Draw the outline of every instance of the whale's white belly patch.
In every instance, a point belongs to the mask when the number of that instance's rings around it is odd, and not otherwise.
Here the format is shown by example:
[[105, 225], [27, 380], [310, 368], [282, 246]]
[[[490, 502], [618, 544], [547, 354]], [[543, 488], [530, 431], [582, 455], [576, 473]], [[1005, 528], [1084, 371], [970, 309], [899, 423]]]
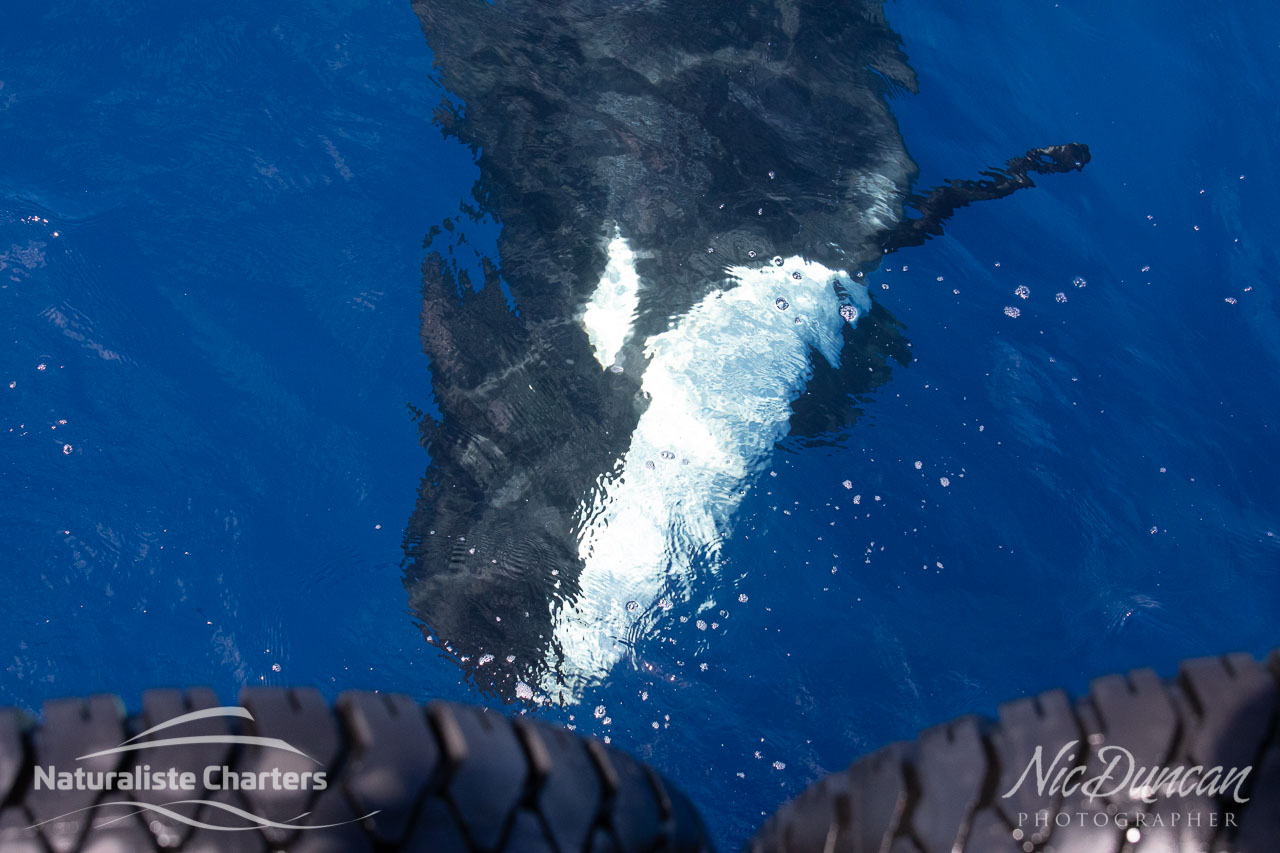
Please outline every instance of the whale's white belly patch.
[[[655, 606], [669, 577], [686, 578], [695, 564], [715, 566], [721, 540], [749, 482], [767, 465], [774, 444], [787, 433], [792, 401], [803, 391], [812, 371], [810, 352], [815, 349], [837, 366], [842, 342], [841, 326], [871, 309], [866, 287], [820, 264], [793, 258], [757, 268], [732, 268], [729, 288], [707, 295], [671, 329], [646, 341], [648, 364], [641, 383], [649, 402], [632, 436], [630, 446], [611, 472], [603, 473], [579, 509], [577, 536], [583, 565], [579, 594], [556, 614], [554, 647], [541, 688], [554, 699], [576, 701], [581, 686], [605, 673], [623, 656], [637, 616]], [[838, 281], [846, 292], [843, 303], [835, 285]]]

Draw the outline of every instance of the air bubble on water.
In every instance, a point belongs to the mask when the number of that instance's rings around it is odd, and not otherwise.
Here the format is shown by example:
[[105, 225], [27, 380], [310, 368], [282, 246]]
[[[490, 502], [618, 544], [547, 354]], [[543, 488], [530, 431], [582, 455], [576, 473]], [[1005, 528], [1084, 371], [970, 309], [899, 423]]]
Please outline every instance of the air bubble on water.
[[783, 761], [778, 760], [773, 762], [773, 768], [780, 771], [785, 769], [786, 765]]
[[707, 624], [703, 619], [698, 619], [695, 623], [696, 628], [701, 631], [705, 631], [707, 628]]
[[651, 470], [655, 468], [655, 463], [651, 460], [645, 462], [645, 468]]
[[737, 600], [741, 603], [746, 603], [748, 600], [748, 596], [744, 593], [740, 593]]
[[1228, 304], [1233, 304], [1231, 305], [1237, 304], [1237, 299], [1233, 297], [1226, 297], [1224, 301]]
[[638, 602], [634, 600], [629, 600], [625, 605], [627, 612], [636, 612], [639, 608]]
[[803, 276], [801, 272], [797, 271], [793, 271], [792, 276], [793, 280], [802, 280]]
[[768, 173], [769, 180], [770, 179], [771, 180], [775, 179], [775, 173], [772, 169]]
[[1059, 303], [1063, 303], [1067, 302], [1067, 295], [1063, 292], [1059, 292], [1055, 294], [1055, 301]]
[[914, 462], [914, 468], [917, 470], [921, 470], [923, 466], [922, 461], [918, 460]]
[[42, 362], [36, 366], [37, 371], [43, 371], [47, 370], [47, 364]]
[[861, 499], [861, 495], [859, 494], [860, 495], [855, 495], [853, 498], [853, 503], [856, 505], [860, 505]]
[[515, 659], [515, 655], [507, 655], [505, 658], [505, 662], [509, 664], [514, 663]]
[[598, 705], [594, 710], [594, 714], [595, 718], [600, 719], [604, 717], [606, 713], [606, 707], [603, 705]]
[[612, 364], [609, 369], [610, 373], [619, 374], [623, 373], [623, 366], [616, 364]]
[[1075, 287], [1079, 288], [1083, 288], [1087, 285], [1087, 281], [1082, 277], [1078, 276], [1072, 279], [1072, 283]]
[[1030, 289], [1025, 285], [1019, 285], [1015, 290], [1015, 295], [1023, 299], [1027, 299], [1030, 294]]
[[73, 451], [73, 446], [70, 444], [64, 444], [62, 448], [62, 452], [66, 455], [70, 455]]
[[7, 386], [11, 389], [15, 389], [17, 384], [16, 381], [10, 381], [9, 385]]
[[757, 216], [761, 216], [763, 212], [763, 208], [759, 208], [757, 211]]
[[533, 691], [529, 685], [522, 681], [518, 681], [515, 686], [516, 696], [518, 699], [525, 700], [531, 700], [533, 697]]
[[772, 260], [773, 265], [781, 267], [784, 263], [784, 259], [780, 256], [774, 256]]
[[785, 298], [781, 297], [777, 297], [775, 301], [775, 306], [780, 310], [784, 311], [788, 309], [789, 304]]
[[852, 480], [847, 479], [842, 482], [842, 484], [847, 490], [851, 490], [853, 487]]
[[670, 600], [666, 598], [659, 599], [659, 608], [664, 611], [668, 611], [672, 609], [673, 605]]
[[944, 476], [939, 479], [940, 485], [944, 487], [949, 487], [951, 481], [948, 477]]
[[1004, 306], [1003, 313], [1007, 316], [1013, 318], [1019, 317], [1021, 312], [1017, 307], [1009, 306]]
[[488, 664], [493, 662], [495, 656], [491, 654], [484, 654], [479, 658], [477, 662], [479, 666], [484, 666]]
[[840, 316], [846, 321], [853, 324], [858, 318], [859, 312], [856, 306], [846, 304], [840, 307]]
[[669, 450], [665, 450], [660, 452], [660, 457], [665, 460], [670, 460], [675, 458], [675, 454]]
[[747, 254], [749, 258], [755, 258], [756, 256], [756, 251], [754, 250], [749, 250]]

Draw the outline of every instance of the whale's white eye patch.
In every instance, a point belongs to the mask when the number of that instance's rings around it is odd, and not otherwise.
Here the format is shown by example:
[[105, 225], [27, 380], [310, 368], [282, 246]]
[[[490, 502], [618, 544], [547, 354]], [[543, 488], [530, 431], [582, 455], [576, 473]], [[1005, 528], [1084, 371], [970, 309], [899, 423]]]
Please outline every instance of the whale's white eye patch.
[[616, 362], [631, 331], [638, 308], [639, 279], [634, 266], [635, 256], [626, 240], [615, 229], [615, 235], [607, 247], [608, 261], [602, 277], [584, 311], [581, 321], [597, 360], [602, 367], [621, 372], [621, 368]]

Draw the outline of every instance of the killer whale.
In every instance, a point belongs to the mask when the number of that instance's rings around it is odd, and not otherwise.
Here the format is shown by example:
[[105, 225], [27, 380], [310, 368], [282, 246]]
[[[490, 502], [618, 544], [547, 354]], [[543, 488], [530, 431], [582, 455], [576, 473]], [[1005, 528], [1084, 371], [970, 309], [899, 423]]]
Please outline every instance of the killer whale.
[[420, 0], [414, 3], [447, 93], [436, 113], [442, 129], [475, 148], [480, 172], [472, 215], [489, 214], [501, 224], [496, 258], [481, 257], [475, 283], [466, 260], [465, 223], [452, 220], [432, 235], [423, 271], [422, 344], [430, 360], [438, 419], [423, 419], [423, 439], [431, 458], [407, 531], [404, 580], [412, 611], [428, 637], [474, 675], [479, 686], [507, 697], [574, 701], [586, 685], [604, 676], [695, 571], [712, 571], [742, 495], [795, 422], [810, 381], [860, 392], [885, 379], [890, 356], [904, 349], [896, 322], [872, 304], [863, 282], [887, 252], [925, 241], [959, 206], [1033, 185], [1029, 174], [1082, 168], [1088, 149], [1077, 144], [1037, 149], [974, 181], [956, 181], [919, 196], [910, 190], [917, 172], [887, 105], [890, 92], [916, 88], [900, 44], [876, 2], [677, 3], [666, 0]]

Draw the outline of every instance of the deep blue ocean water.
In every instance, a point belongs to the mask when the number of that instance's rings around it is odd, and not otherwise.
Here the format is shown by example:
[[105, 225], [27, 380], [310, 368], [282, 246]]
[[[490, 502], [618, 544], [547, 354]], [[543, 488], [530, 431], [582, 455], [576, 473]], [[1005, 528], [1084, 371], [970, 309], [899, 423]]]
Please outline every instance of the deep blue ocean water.
[[[1039, 178], [1037, 188], [959, 212], [942, 239], [887, 257], [872, 294], [904, 322], [916, 360], [861, 402], [862, 416], [832, 447], [782, 445], [770, 475], [744, 505], [721, 577], [701, 580], [688, 602], [578, 709], [542, 712], [650, 759], [700, 802], [722, 848], [732, 849], [783, 799], [859, 754], [970, 710], [991, 714], [1001, 700], [1059, 685], [1082, 691], [1096, 674], [1235, 649], [1261, 653], [1280, 642], [1280, 316], [1277, 287], [1280, 18], [1269, 5], [992, 3], [980, 12], [936, 0], [888, 5], [921, 87], [891, 102], [925, 186], [997, 165], [1033, 146], [1083, 140], [1094, 154], [1085, 172]], [[422, 235], [463, 200], [477, 174], [471, 155], [430, 123], [441, 94], [413, 10], [401, 2], [184, 5], [120, 1], [6, 10], [0, 45], [0, 545], [4, 585], [0, 643], [0, 701], [34, 708], [49, 697], [109, 690], [132, 700], [155, 684], [210, 684], [229, 700], [243, 684], [310, 684], [477, 701], [475, 689], [425, 641], [405, 609], [401, 538], [426, 462], [413, 409], [430, 409], [429, 366], [417, 338]]]

